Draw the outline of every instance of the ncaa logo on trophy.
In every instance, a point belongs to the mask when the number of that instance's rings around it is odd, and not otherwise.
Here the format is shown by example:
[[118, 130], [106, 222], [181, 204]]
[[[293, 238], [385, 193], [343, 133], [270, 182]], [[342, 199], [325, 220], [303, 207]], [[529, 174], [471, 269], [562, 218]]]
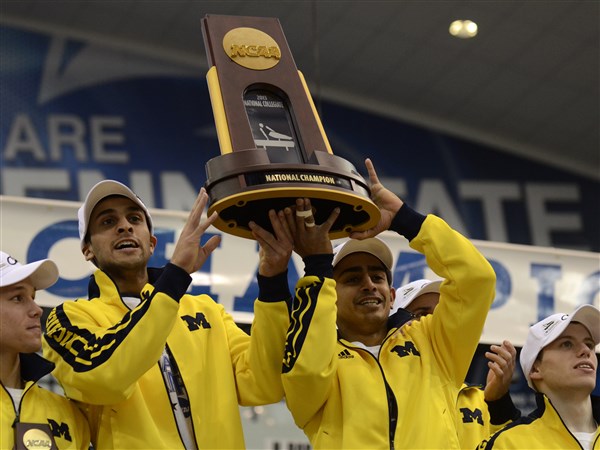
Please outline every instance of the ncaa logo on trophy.
[[207, 79], [221, 155], [206, 162], [206, 189], [209, 195], [209, 215], [216, 211], [219, 217], [214, 226], [224, 232], [245, 238], [253, 239], [247, 222], [254, 221], [266, 230], [272, 230], [267, 211], [293, 206], [298, 197], [310, 198], [316, 223], [323, 223], [336, 206], [342, 210], [330, 232], [330, 238], [335, 239], [373, 227], [379, 220], [380, 212], [371, 200], [368, 184], [351, 163], [333, 154], [302, 73], [297, 70], [278, 18], [213, 15], [203, 17], [202, 28], [209, 66]]

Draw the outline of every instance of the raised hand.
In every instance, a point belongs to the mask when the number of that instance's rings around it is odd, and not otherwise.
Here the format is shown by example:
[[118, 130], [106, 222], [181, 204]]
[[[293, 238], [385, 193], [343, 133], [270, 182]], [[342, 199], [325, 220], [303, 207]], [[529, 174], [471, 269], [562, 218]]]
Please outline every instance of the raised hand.
[[491, 352], [486, 352], [485, 355], [488, 360], [488, 365], [489, 369], [486, 384], [484, 391], [484, 396], [485, 400], [490, 401], [498, 400], [508, 392], [515, 368], [516, 360], [516, 349], [509, 340], [504, 340], [501, 346], [493, 345], [490, 348]]
[[366, 158], [365, 163], [369, 176], [369, 181], [371, 193], [371, 199], [379, 209], [381, 214], [381, 219], [373, 228], [363, 231], [351, 232], [350, 237], [356, 239], [364, 239], [376, 236], [383, 231], [388, 230], [393, 218], [404, 203], [397, 195], [383, 186], [378, 177], [373, 164], [370, 159]]
[[274, 210], [270, 210], [268, 214], [273, 229], [273, 233], [271, 233], [252, 221], [249, 224], [253, 237], [259, 244], [259, 261], [258, 272], [260, 275], [269, 277], [277, 275], [283, 272], [287, 269], [293, 248], [293, 238], [285, 217], [283, 212], [276, 213]]
[[219, 246], [221, 236], [212, 236], [204, 245], [200, 245], [200, 240], [202, 235], [214, 222], [217, 218], [217, 213], [215, 212], [204, 221], [200, 219], [208, 201], [208, 195], [203, 187], [201, 188], [186, 222], [178, 239], [172, 256], [170, 262], [178, 266], [190, 274], [195, 272], [200, 269], [211, 253]]
[[294, 250], [299, 256], [303, 257], [316, 254], [325, 254], [332, 253], [333, 249], [329, 235], [331, 228], [337, 219], [340, 213], [340, 208], [334, 208], [327, 220], [320, 225], [315, 223], [315, 219], [312, 213], [312, 208], [310, 199], [306, 198], [301, 198], [296, 200], [295, 212], [292, 208], [286, 208], [284, 211], [288, 226], [294, 237]]

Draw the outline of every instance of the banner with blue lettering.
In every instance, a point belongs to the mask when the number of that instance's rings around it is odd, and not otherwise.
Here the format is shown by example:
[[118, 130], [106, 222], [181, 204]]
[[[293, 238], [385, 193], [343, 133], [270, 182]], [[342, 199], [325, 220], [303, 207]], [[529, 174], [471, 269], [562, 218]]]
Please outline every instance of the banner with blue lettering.
[[[493, 344], [508, 337], [516, 345], [523, 345], [529, 325], [555, 312], [570, 312], [583, 303], [600, 306], [600, 254], [596, 253], [472, 240], [494, 268], [497, 278], [496, 295], [480, 341]], [[79, 203], [75, 202], [0, 196], [2, 203], [2, 248], [24, 263], [46, 258], [52, 258], [60, 268], [60, 279], [55, 285], [37, 294], [36, 301], [44, 306], [54, 306], [65, 300], [87, 296], [87, 281], [95, 267], [85, 260], [81, 252], [76, 218]], [[258, 246], [255, 241], [223, 233], [211, 227], [203, 237], [205, 240], [216, 234], [221, 235], [221, 243], [198, 272], [193, 274], [189, 292], [195, 294], [205, 293], [223, 305], [239, 323], [250, 323], [253, 316], [253, 304], [259, 292], [255, 277], [258, 266]], [[384, 232], [380, 236], [391, 248], [395, 260], [394, 279], [396, 287], [421, 278], [438, 279], [427, 265], [424, 256], [409, 247], [407, 240], [392, 232]], [[149, 265], [156, 267], [163, 266], [170, 258], [174, 245], [187, 217], [185, 212], [151, 209], [157, 244]], [[304, 269], [301, 259], [294, 253], [288, 272], [289, 285], [293, 287]]]
[[[555, 312], [571, 312], [579, 305], [592, 304], [600, 308], [600, 254], [596, 253], [482, 241], [472, 241], [493, 266], [497, 276], [496, 295], [483, 330], [480, 347], [474, 359], [468, 380], [474, 383], [485, 384], [488, 367], [485, 354], [490, 344], [495, 344], [507, 339], [519, 348], [524, 342], [530, 325]], [[76, 218], [79, 202], [0, 196], [2, 207], [2, 247], [23, 263], [49, 258], [56, 262], [60, 270], [60, 279], [53, 287], [37, 293], [36, 300], [41, 306], [52, 307], [64, 301], [87, 297], [87, 283], [94, 266], [85, 260], [81, 252]], [[253, 305], [258, 293], [256, 274], [258, 263], [258, 250], [256, 242], [220, 232], [211, 227], [202, 238], [207, 239], [214, 234], [221, 234], [221, 243], [198, 272], [192, 274], [192, 282], [188, 291], [196, 294], [205, 293], [222, 304], [239, 324], [250, 324], [253, 317]], [[438, 278], [426, 265], [424, 256], [411, 249], [405, 239], [390, 231], [379, 235], [391, 247], [394, 257], [394, 279], [397, 286], [422, 278]], [[149, 264], [153, 266], [163, 266], [169, 259], [175, 243], [187, 217], [185, 212], [152, 209], [151, 212], [158, 242]], [[534, 399], [518, 367], [512, 391], [515, 403], [522, 409], [532, 409]], [[303, 272], [303, 262], [294, 254], [288, 273], [289, 285], [293, 286]]]
[[[0, 27], [1, 72], [0, 137], [1, 167], [0, 194], [66, 200], [81, 200], [91, 186], [101, 179], [113, 178], [130, 185], [149, 206], [171, 210], [189, 210], [199, 189], [206, 180], [205, 162], [220, 154], [205, 77], [207, 69], [192, 61], [185, 64], [62, 36], [42, 34], [4, 25]], [[383, 182], [419, 211], [436, 213], [462, 233], [474, 239], [594, 251], [600, 251], [600, 182], [553, 167], [386, 118], [322, 100], [318, 103], [323, 123], [334, 153], [350, 161], [364, 174], [363, 158], [371, 157]]]

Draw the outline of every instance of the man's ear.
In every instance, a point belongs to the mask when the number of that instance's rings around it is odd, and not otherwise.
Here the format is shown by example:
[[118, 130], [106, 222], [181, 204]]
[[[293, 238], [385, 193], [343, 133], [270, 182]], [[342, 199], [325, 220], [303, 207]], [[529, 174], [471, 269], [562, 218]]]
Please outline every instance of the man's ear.
[[537, 360], [536, 360], [532, 366], [530, 373], [530, 378], [533, 380], [539, 380], [543, 378], [542, 374], [541, 373], [539, 365], [540, 365], [541, 361]]
[[395, 301], [396, 293], [396, 289], [391, 286], [390, 287], [390, 297], [391, 301], [390, 302], [390, 306], [393, 307]]
[[157, 243], [157, 239], [156, 236], [152, 235], [150, 238], [150, 249], [152, 255], [153, 253]]
[[89, 243], [86, 243], [83, 248], [82, 251], [83, 254], [87, 262], [88, 261], [92, 261], [94, 258], [94, 254], [92, 249]]

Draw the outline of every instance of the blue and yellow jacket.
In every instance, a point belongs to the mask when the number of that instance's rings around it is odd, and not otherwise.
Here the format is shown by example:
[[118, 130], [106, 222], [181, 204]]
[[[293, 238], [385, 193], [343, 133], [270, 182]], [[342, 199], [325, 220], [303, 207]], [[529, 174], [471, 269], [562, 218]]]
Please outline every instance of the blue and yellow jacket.
[[[297, 425], [302, 428], [315, 449], [380, 449], [409, 448], [448, 449], [460, 447], [456, 426], [456, 401], [478, 343], [487, 314], [495, 294], [495, 274], [490, 264], [469, 241], [436, 216], [429, 215], [425, 218], [404, 205], [394, 219], [391, 229], [402, 233], [409, 239], [411, 248], [423, 253], [430, 268], [445, 280], [441, 287], [440, 301], [435, 313], [403, 327], [403, 334], [392, 318], [378, 357], [338, 336], [336, 330], [336, 293], [331, 264], [324, 276], [307, 275], [298, 281], [287, 342], [282, 375], [287, 404]], [[403, 228], [413, 227], [416, 222], [416, 230], [408, 231]]]
[[97, 449], [174, 449], [183, 447], [158, 361], [166, 345], [179, 370], [188, 395], [195, 439], [198, 449], [245, 448], [238, 405], [254, 405], [274, 403], [282, 399], [283, 393], [280, 376], [285, 335], [289, 322], [287, 299], [263, 299], [255, 302], [252, 338], [239, 328], [223, 307], [206, 295], [185, 295], [192, 278], [176, 265], [168, 264], [164, 269], [148, 269], [150, 282], [141, 291], [141, 304], [132, 311], [125, 305], [115, 284], [105, 272], [98, 270], [92, 275], [89, 288], [89, 298], [65, 302], [51, 312], [47, 320], [43, 354], [56, 364], [55, 375], [70, 398], [84, 403], [92, 429], [92, 440]]
[[0, 431], [0, 448], [6, 450], [15, 448], [15, 423], [20, 422], [25, 423], [48, 424], [54, 440], [59, 450], [66, 449], [88, 450], [90, 443], [90, 431], [86, 418], [74, 402], [43, 388], [37, 384], [40, 379], [52, 371], [55, 365], [36, 354], [20, 354], [21, 376], [26, 383], [18, 411], [11, 397], [3, 384], [0, 395], [1, 400]]
[[[537, 392], [536, 397], [537, 408], [530, 414], [508, 425], [490, 438], [485, 440], [479, 445], [478, 450], [501, 450], [534, 449], [538, 450], [567, 449], [582, 449], [580, 444], [566, 426], [558, 413], [548, 398], [543, 394]], [[596, 422], [600, 424], [600, 398], [591, 396], [593, 416]], [[592, 442], [592, 449], [600, 449], [600, 426], [595, 432]]]
[[489, 437], [495, 432], [501, 429], [509, 423], [519, 418], [521, 413], [514, 405], [509, 393], [508, 393], [498, 400], [486, 402], [484, 396], [484, 390], [479, 386], [475, 386], [464, 384], [459, 393], [457, 401], [457, 429], [459, 442], [462, 449], [474, 449], [483, 440]]

